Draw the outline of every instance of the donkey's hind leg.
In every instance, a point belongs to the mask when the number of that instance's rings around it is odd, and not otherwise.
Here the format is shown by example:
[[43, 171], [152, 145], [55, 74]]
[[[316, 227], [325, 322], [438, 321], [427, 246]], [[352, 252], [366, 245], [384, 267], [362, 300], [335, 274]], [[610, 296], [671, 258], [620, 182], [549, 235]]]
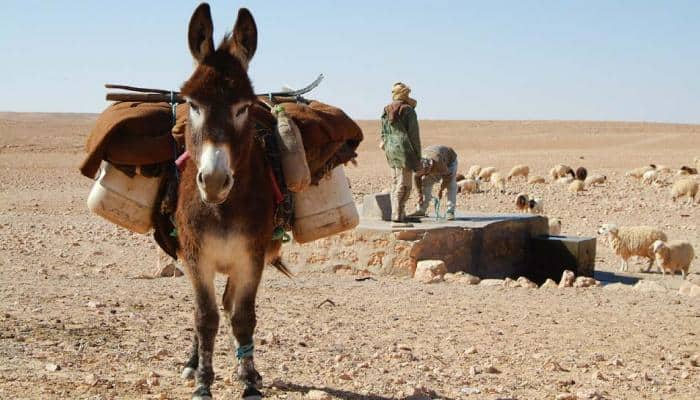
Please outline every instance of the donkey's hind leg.
[[194, 314], [196, 335], [197, 335], [197, 348], [198, 362], [195, 375], [197, 386], [192, 396], [192, 400], [210, 400], [212, 397], [210, 388], [214, 380], [214, 373], [212, 363], [213, 353], [215, 340], [219, 324], [219, 316], [216, 304], [214, 289], [214, 272], [204, 271], [200, 268], [191, 277], [195, 295], [195, 310]]
[[261, 398], [262, 394], [258, 391], [262, 384], [262, 378], [255, 368], [253, 359], [254, 347], [253, 333], [256, 325], [255, 302], [264, 264], [264, 255], [262, 251], [237, 263], [236, 273], [229, 277], [222, 302], [227, 315], [230, 315], [229, 319], [234, 337], [232, 341], [239, 365], [237, 371], [238, 378], [245, 384], [243, 399], [254, 399]]

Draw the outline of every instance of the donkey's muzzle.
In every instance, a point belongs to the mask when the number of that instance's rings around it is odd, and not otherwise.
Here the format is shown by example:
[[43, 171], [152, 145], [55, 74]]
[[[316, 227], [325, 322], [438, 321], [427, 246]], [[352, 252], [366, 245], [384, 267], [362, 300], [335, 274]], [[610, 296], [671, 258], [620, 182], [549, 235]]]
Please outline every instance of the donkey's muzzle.
[[230, 158], [227, 149], [222, 146], [218, 146], [206, 143], [203, 147], [199, 170], [196, 178], [201, 197], [204, 202], [218, 204], [226, 200], [233, 185], [234, 181], [230, 166]]

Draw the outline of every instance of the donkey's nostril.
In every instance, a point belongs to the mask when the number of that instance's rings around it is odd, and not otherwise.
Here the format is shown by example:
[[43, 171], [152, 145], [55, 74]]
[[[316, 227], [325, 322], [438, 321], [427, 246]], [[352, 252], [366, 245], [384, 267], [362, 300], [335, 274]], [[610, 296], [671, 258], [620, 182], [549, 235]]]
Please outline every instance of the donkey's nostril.
[[203, 175], [202, 172], [198, 172], [197, 177], [197, 181], [198, 183], [203, 185], [204, 183]]
[[223, 186], [224, 188], [228, 188], [232, 182], [232, 180], [231, 175], [227, 174], [225, 178]]

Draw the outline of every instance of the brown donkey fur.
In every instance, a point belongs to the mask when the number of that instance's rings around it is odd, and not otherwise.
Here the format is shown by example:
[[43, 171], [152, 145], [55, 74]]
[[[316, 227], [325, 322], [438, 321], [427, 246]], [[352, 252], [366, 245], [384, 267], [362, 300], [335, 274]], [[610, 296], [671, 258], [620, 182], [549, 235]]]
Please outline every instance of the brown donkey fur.
[[249, 10], [240, 9], [232, 34], [226, 36], [216, 50], [213, 45], [211, 17], [208, 4], [201, 4], [191, 17], [188, 36], [190, 50], [197, 64], [195, 71], [180, 89], [190, 104], [189, 124], [186, 136], [186, 147], [191, 157], [181, 175], [176, 220], [180, 245], [178, 256], [183, 260], [194, 290], [195, 304], [194, 320], [195, 332], [192, 355], [183, 373], [184, 377], [196, 376], [197, 386], [192, 399], [211, 399], [210, 387], [214, 379], [212, 360], [219, 319], [215, 296], [214, 279], [216, 273], [226, 274], [228, 278], [222, 301], [225, 315], [231, 326], [234, 338], [233, 342], [239, 360], [238, 375], [245, 385], [244, 398], [257, 398], [261, 377], [254, 368], [252, 347], [255, 324], [255, 298], [266, 261], [283, 270], [279, 255], [281, 241], [272, 241], [274, 203], [273, 188], [268, 165], [261, 145], [255, 138], [255, 134], [248, 110], [255, 100], [253, 89], [247, 73], [247, 66], [257, 47], [257, 28]]

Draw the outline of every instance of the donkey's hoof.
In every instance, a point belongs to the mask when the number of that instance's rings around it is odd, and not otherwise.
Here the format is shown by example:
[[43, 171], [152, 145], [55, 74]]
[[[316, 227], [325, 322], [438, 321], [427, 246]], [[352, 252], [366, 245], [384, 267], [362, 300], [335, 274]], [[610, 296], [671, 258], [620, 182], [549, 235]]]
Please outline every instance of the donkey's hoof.
[[245, 400], [261, 400], [262, 398], [262, 394], [259, 390], [254, 387], [250, 386], [248, 386], [244, 391], [242, 395], [242, 399]]
[[187, 380], [194, 379], [196, 370], [190, 367], [186, 367], [182, 370], [181, 374], [181, 378]]
[[199, 386], [195, 391], [192, 396], [192, 400], [213, 400], [213, 398], [209, 387], [201, 386]]

